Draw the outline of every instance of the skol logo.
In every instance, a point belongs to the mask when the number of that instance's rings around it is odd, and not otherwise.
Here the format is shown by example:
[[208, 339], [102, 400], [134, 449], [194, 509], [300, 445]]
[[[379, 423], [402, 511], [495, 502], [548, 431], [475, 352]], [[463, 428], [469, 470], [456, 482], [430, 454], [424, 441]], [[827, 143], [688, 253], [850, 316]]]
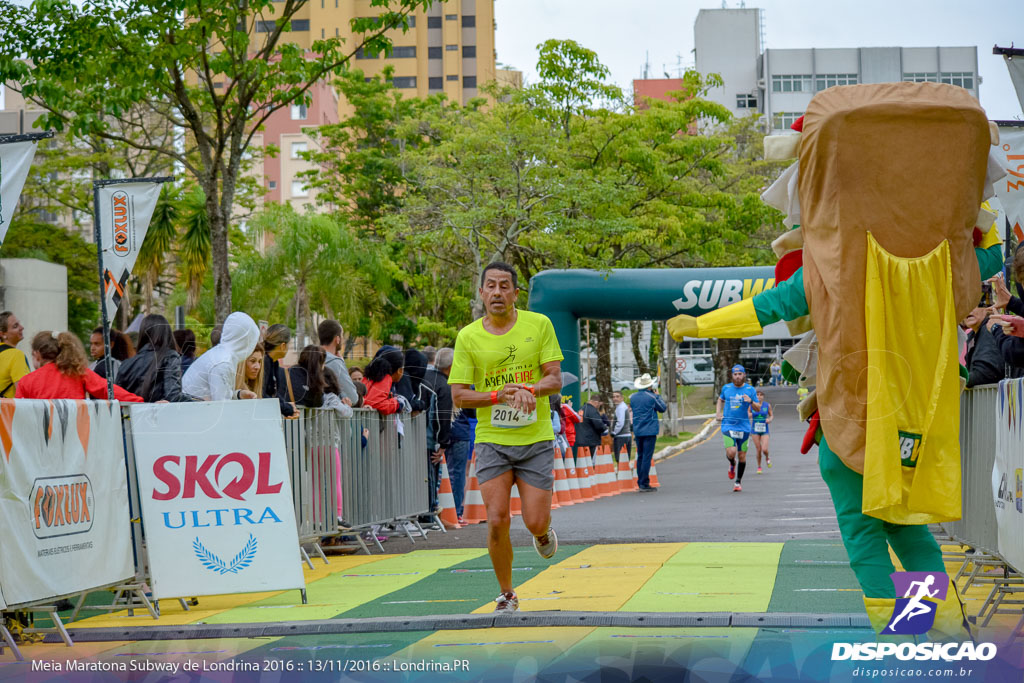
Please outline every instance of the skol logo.
[[[200, 465], [199, 456], [193, 455], [181, 456], [169, 455], [158, 458], [153, 465], [154, 476], [168, 488], [164, 491], [153, 490], [152, 499], [164, 501], [180, 497], [184, 499], [195, 498], [197, 486], [205, 497], [220, 498], [224, 496], [240, 501], [246, 501], [245, 494], [256, 484], [255, 495], [280, 493], [282, 482], [270, 483], [271, 456], [269, 452], [258, 453], [258, 466], [249, 455], [237, 451], [223, 455], [213, 454], [205, 457]], [[171, 470], [173, 465], [176, 470], [180, 470], [184, 460], [184, 470], [180, 476]], [[222, 473], [227, 481], [221, 483]], [[230, 478], [232, 473], [238, 476]], [[237, 467], [228, 467], [233, 464]]]
[[112, 196], [113, 238], [113, 249], [116, 254], [127, 257], [131, 250], [131, 232], [129, 228], [129, 217], [128, 194], [123, 191], [115, 191]]
[[89, 478], [83, 473], [63, 476], [41, 478], [32, 483], [31, 499], [33, 507], [32, 529], [36, 537], [42, 539], [88, 532], [92, 526], [95, 508], [93, 492]]

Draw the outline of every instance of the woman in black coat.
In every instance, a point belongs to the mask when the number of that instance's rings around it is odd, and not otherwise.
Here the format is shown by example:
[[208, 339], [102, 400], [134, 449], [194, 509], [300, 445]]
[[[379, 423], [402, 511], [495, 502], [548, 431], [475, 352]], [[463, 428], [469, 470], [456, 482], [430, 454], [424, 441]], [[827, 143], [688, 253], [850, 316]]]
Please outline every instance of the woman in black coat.
[[116, 383], [123, 388], [142, 397], [147, 402], [167, 401], [172, 402], [187, 402], [195, 399], [182, 392], [180, 355], [176, 352], [169, 322], [162, 315], [152, 314], [144, 317], [140, 325], [139, 336], [140, 348], [136, 354], [121, 363], [116, 378]]

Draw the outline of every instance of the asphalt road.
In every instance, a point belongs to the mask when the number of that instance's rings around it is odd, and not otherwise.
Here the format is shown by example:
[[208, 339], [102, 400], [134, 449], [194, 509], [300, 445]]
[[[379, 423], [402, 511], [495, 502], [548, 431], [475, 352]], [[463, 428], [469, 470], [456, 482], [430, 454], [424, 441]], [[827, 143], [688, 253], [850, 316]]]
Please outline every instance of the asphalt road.
[[[682, 542], [693, 541], [781, 542], [796, 539], [839, 539], [839, 532], [829, 493], [818, 471], [816, 448], [804, 456], [798, 452], [806, 426], [797, 419], [795, 388], [766, 388], [766, 396], [774, 407], [775, 417], [771, 427], [771, 451], [773, 466], [756, 475], [754, 448], [751, 443], [742, 492], [733, 493], [733, 481], [727, 478], [728, 465], [720, 432], [694, 448], [657, 464], [661, 490], [651, 494], [628, 493], [553, 510], [553, 525], [562, 543]], [[385, 546], [386, 552], [403, 552], [414, 547], [486, 547], [486, 525], [480, 524], [442, 533], [432, 532], [413, 546], [406, 539], [392, 538]], [[532, 540], [519, 518], [512, 519], [512, 541], [515, 546], [528, 546]]]

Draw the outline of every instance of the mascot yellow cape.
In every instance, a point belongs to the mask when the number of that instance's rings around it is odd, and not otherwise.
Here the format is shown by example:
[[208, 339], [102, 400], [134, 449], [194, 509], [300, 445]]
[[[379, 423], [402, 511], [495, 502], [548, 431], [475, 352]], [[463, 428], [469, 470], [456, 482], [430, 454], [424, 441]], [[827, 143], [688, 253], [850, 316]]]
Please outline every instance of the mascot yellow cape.
[[[783, 210], [792, 229], [773, 244], [780, 261], [776, 288], [697, 318], [679, 315], [668, 322], [672, 337], [738, 337], [758, 334], [766, 324], [786, 319], [795, 332], [814, 328], [791, 359], [804, 382], [817, 388], [800, 406], [801, 417], [812, 421], [807, 442], [818, 442], [820, 470], [833, 498], [843, 541], [864, 594], [867, 612], [877, 632], [886, 627], [895, 603], [890, 546], [906, 571], [945, 572], [941, 551], [926, 524], [960, 518], [958, 323], [978, 304], [981, 280], [999, 271], [1001, 258], [994, 216], [981, 208], [1000, 170], [988, 159], [995, 134], [978, 102], [963, 88], [933, 83], [892, 83], [835, 87], [817, 94], [807, 107], [800, 134], [766, 139], [766, 154], [781, 157], [780, 148], [798, 152], [798, 161], [763, 195], [766, 202]], [[962, 606], [951, 583], [947, 600], [938, 602], [933, 637], [964, 636]]]

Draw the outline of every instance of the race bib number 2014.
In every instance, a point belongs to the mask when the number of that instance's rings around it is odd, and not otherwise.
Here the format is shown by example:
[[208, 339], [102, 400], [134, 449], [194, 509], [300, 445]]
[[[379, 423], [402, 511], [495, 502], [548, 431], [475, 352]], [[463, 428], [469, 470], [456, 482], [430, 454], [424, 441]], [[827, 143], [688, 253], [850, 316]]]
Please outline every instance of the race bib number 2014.
[[517, 428], [536, 423], [537, 419], [537, 411], [535, 410], [531, 413], [525, 413], [513, 407], [504, 405], [497, 405], [492, 408], [491, 417], [491, 424], [496, 427], [507, 428]]

